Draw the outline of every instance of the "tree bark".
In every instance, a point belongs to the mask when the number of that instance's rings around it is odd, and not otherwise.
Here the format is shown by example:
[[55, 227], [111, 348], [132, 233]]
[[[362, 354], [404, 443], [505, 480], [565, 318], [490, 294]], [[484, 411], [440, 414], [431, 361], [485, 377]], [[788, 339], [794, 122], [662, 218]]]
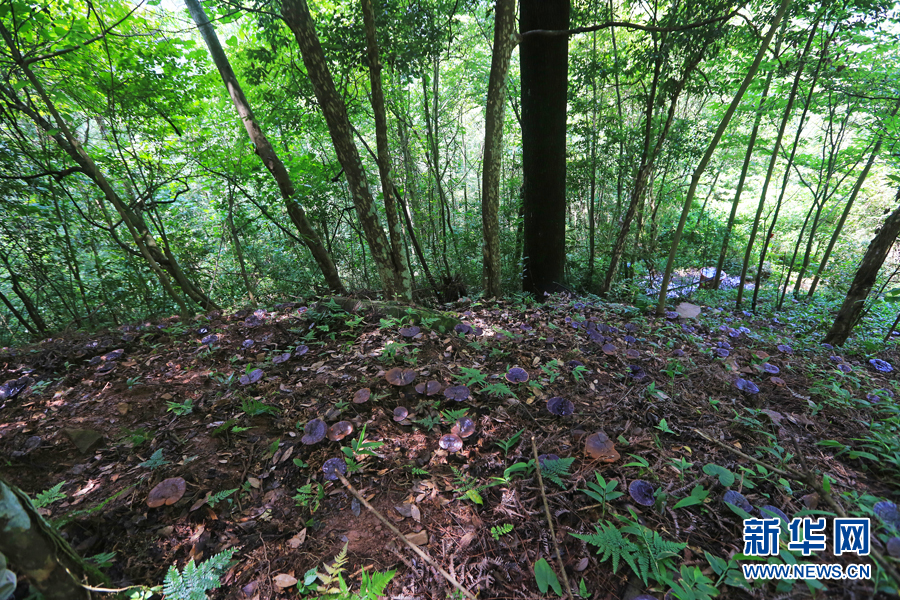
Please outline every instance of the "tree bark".
[[309, 249], [321, 271], [331, 291], [338, 294], [346, 294], [346, 290], [340, 279], [336, 266], [317, 232], [312, 225], [298, 199], [295, 187], [288, 172], [271, 143], [262, 130], [246, 98], [214, 29], [201, 5], [199, 0], [184, 0], [206, 44], [212, 58], [257, 154], [278, 185], [289, 216], [304, 243]]
[[656, 315], [661, 317], [665, 310], [668, 287], [678, 247], [696, 190], [700, 179], [743, 96], [755, 75], [770, 43], [792, 0], [783, 0], [771, 25], [762, 42], [754, 60], [747, 72], [742, 83], [731, 102], [704, 154], [692, 176], [690, 185], [677, 228], [673, 238], [661, 287], [656, 310]]
[[257, 304], [252, 283], [250, 280], [246, 267], [244, 255], [239, 235], [234, 223], [233, 212], [234, 199], [233, 196], [233, 186], [229, 184], [228, 189], [228, 195], [227, 199], [228, 203], [227, 221], [231, 238], [239, 264], [241, 275], [248, 293], [250, 300], [253, 305]]
[[14, 293], [20, 300], [38, 332], [42, 334], [48, 332], [48, 327], [39, 310], [27, 292], [22, 286], [18, 275], [14, 268], [10, 263], [9, 258], [5, 253], [0, 252], [0, 260], [6, 268], [10, 278], [10, 282]]
[[354, 206], [382, 284], [385, 296], [389, 298], [403, 298], [411, 296], [410, 290], [403, 289], [403, 280], [394, 268], [391, 256], [391, 247], [377, 214], [359, 154], [352, 137], [352, 132], [345, 105], [336, 88], [325, 58], [306, 0], [284, 0], [282, 4], [282, 17], [293, 33], [302, 55], [303, 61], [325, 119], [339, 161], [344, 171]]
[[[522, 40], [520, 50], [524, 199], [524, 261], [523, 290], [534, 294], [540, 302], [545, 295], [559, 290], [564, 280], [566, 252], [565, 242], [566, 216], [566, 153], [568, 40], [566, 36], [532, 36]], [[535, 29], [568, 29], [570, 8], [569, 0], [521, 0], [520, 29], [522, 33]]]
[[485, 136], [483, 160], [482, 185], [483, 263], [483, 281], [485, 297], [498, 297], [502, 296], [499, 226], [499, 206], [502, 141], [506, 96], [506, 82], [512, 52], [515, 45], [515, 0], [496, 0], [493, 48], [485, 115]]
[[21, 314], [7, 297], [7, 296], [0, 291], [0, 298], [10, 311], [16, 318], [26, 329], [31, 335], [35, 336], [39, 335], [40, 332], [31, 325], [25, 317]]
[[376, 136], [377, 160], [382, 187], [391, 248], [391, 258], [394, 270], [399, 280], [400, 300], [412, 301], [412, 283], [410, 269], [403, 247], [403, 231], [398, 215], [393, 180], [391, 173], [391, 156], [388, 144], [388, 128], [381, 74], [382, 67], [377, 44], [374, 11], [371, 0], [361, 0], [365, 28], [371, 87], [371, 100], [374, 116]]
[[[897, 237], [900, 232], [900, 206], [897, 207], [887, 219], [871, 242], [862, 260], [842, 305], [831, 328], [825, 337], [824, 342], [841, 347], [845, 343], [857, 321], [864, 307], [866, 299], [877, 278], [878, 273]], [[900, 203], [900, 188], [895, 198]]]

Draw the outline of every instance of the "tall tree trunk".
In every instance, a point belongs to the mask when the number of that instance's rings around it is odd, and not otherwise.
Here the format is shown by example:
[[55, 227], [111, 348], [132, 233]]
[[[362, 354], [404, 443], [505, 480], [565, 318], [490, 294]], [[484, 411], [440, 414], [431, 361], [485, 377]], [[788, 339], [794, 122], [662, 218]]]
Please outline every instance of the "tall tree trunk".
[[301, 52], [303, 61], [328, 127], [338, 159], [344, 171], [354, 206], [382, 284], [386, 298], [411, 298], [410, 290], [403, 288], [404, 282], [394, 267], [391, 255], [391, 246], [379, 220], [358, 151], [353, 141], [351, 128], [345, 105], [336, 88], [327, 64], [306, 0], [284, 0], [282, 4], [282, 17], [293, 33]]
[[254, 288], [247, 271], [242, 246], [240, 241], [240, 237], [234, 223], [233, 210], [234, 201], [233, 194], [233, 186], [229, 184], [227, 195], [228, 206], [227, 219], [230, 234], [235, 251], [238, 260], [242, 278], [249, 297], [252, 304], [256, 306], [257, 302], [254, 292]]
[[745, 252], [739, 283], [736, 304], [736, 309], [741, 307], [744, 289], [744, 283], [765, 204], [767, 194], [778, 158], [785, 131], [788, 124], [799, 85], [804, 69], [805, 61], [818, 29], [819, 17], [810, 28], [810, 32], [804, 49], [799, 53], [797, 69], [778, 131], [774, 147], [772, 151], [758, 206]]
[[[523, 290], [532, 293], [542, 302], [545, 293], [557, 291], [564, 278], [566, 251], [565, 245], [566, 211], [566, 135], [567, 111], [568, 36], [532, 36], [523, 39], [520, 49], [524, 199], [524, 261]], [[569, 29], [570, 0], [520, 0], [520, 31], [524, 33], [534, 29]]]
[[0, 260], [6, 268], [13, 291], [22, 303], [38, 332], [42, 334], [48, 332], [48, 327], [39, 310], [25, 289], [22, 287], [20, 279], [14, 267], [10, 264], [9, 257], [4, 253], [0, 251]]
[[515, 42], [515, 0], [496, 0], [493, 48], [485, 115], [485, 134], [482, 177], [483, 270], [484, 297], [498, 297], [502, 296], [499, 226], [499, 206], [502, 141], [506, 96], [506, 79]]
[[[831, 42], [837, 34], [839, 27], [835, 26], [830, 35], [826, 38], [809, 85], [810, 86], [791, 149], [785, 168], [783, 179], [775, 210], [766, 235], [764, 236], [755, 280], [751, 306], [752, 311], [756, 312], [759, 289], [761, 284], [765, 260], [770, 241], [774, 236], [774, 229], [777, 223], [780, 210], [789, 180], [790, 171], [799, 145], [801, 135], [813, 96], [816, 84], [823, 65], [828, 55], [828, 49]], [[814, 234], [815, 224], [810, 236]]]
[[26, 329], [31, 335], [36, 336], [42, 333], [36, 329], [17, 309], [12, 303], [7, 296], [0, 291], [0, 299], [7, 307], [13, 315]]
[[410, 269], [403, 247], [403, 231], [398, 215], [391, 171], [391, 156], [388, 144], [388, 128], [381, 74], [382, 67], [377, 44], [374, 11], [371, 0], [361, 0], [365, 28], [371, 90], [371, 102], [374, 115], [376, 135], [377, 161], [383, 193], [385, 209], [391, 246], [391, 259], [399, 284], [398, 291], [401, 295], [401, 300], [412, 301], [412, 285]]
[[297, 197], [296, 190], [288, 172], [271, 143], [262, 130], [246, 98], [214, 29], [201, 5], [199, 0], [184, 0], [206, 44], [212, 58], [248, 135], [255, 148], [256, 153], [277, 183], [288, 213], [301, 238], [312, 254], [332, 292], [342, 295], [346, 295], [346, 290], [340, 279], [336, 266], [318, 234], [310, 222]]
[[[841, 347], [845, 343], [857, 321], [864, 307], [866, 299], [877, 278], [878, 273], [897, 237], [900, 232], [900, 206], [897, 207], [887, 219], [871, 242], [862, 260], [842, 305], [831, 328], [825, 337], [824, 342]], [[900, 189], [897, 190], [896, 201], [900, 203]]]
[[[716, 268], [715, 277], [713, 284], [713, 289], [718, 289], [734, 225], [739, 204], [759, 130], [765, 104], [768, 96], [775, 70], [774, 66], [769, 70], [760, 100], [757, 109], [742, 167], [731, 208]], [[776, 58], [780, 55], [780, 50], [788, 20], [784, 19], [773, 53]]]
[[[858, 177], [849, 197], [846, 205], [837, 224], [827, 247], [825, 251], [807, 295], [807, 298], [811, 298], [814, 293], [830, 257], [832, 251], [847, 219], [857, 196], [863, 185], [877, 157], [882, 145], [883, 138], [880, 134], [864, 168]], [[891, 119], [895, 116], [900, 108], [900, 99], [894, 106], [890, 114]]]
[[783, 0], [768, 31], [763, 40], [753, 62], [745, 76], [743, 81], [722, 118], [717, 129], [693, 175], [677, 228], [674, 235], [665, 270], [657, 304], [656, 315], [661, 317], [665, 310], [668, 287], [678, 247], [700, 179], [744, 94], [755, 76], [760, 64], [780, 22], [793, 0]]

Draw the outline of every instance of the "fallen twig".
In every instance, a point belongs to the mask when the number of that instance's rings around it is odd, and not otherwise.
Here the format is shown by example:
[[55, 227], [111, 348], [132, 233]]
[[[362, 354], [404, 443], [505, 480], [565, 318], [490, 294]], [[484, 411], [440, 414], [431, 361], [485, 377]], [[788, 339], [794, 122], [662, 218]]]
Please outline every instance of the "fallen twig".
[[553, 541], [557, 560], [561, 573], [566, 593], [569, 600], [574, 600], [572, 594], [564, 564], [562, 560], [558, 542], [555, 533], [544, 488], [538, 452], [536, 444], [535, 438], [532, 434], [531, 440], [533, 451], [536, 470], [546, 518], [550, 530], [550, 534]]
[[469, 591], [465, 589], [459, 581], [447, 572], [435, 561], [416, 545], [411, 542], [391, 523], [364, 498], [340, 472], [335, 473], [341, 482], [354, 497], [377, 517], [394, 535], [438, 572], [451, 584], [464, 595], [471, 600], [477, 600], [475, 596]]

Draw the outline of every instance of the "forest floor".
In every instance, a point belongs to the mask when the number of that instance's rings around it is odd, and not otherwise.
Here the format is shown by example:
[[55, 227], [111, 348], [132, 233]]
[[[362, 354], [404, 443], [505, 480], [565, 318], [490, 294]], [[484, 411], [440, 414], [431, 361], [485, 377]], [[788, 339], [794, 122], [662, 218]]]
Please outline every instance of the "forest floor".
[[[478, 598], [535, 598], [560, 575], [556, 544], [573, 591], [595, 599], [664, 598], [706, 598], [714, 586], [721, 598], [809, 597], [864, 598], [892, 589], [886, 573], [897, 569], [899, 515], [892, 504], [900, 491], [900, 417], [898, 373], [875, 370], [872, 358], [900, 365], [893, 346], [877, 355], [851, 355], [794, 337], [791, 323], [703, 306], [698, 316], [690, 305], [659, 320], [628, 306], [558, 296], [541, 305], [518, 301], [457, 303], [449, 312], [467, 326], [445, 332], [393, 318], [351, 314], [335, 306], [287, 304], [266, 310], [208, 314], [185, 325], [176, 318], [96, 333], [73, 333], [0, 354], [0, 398], [0, 476], [34, 496], [45, 490], [42, 510], [81, 555], [99, 560], [112, 586], [161, 584], [169, 568], [236, 549], [213, 599], [319, 597], [326, 586], [312, 582], [347, 546], [342, 578], [358, 592], [363, 572], [397, 570], [385, 591], [387, 598], [452, 598], [448, 581], [403, 544], [322, 465], [349, 464], [348, 480], [370, 504]], [[744, 581], [735, 556], [744, 550], [742, 519], [746, 511], [758, 518], [764, 505], [790, 516], [833, 515], [837, 505], [849, 516], [871, 517], [871, 548], [893, 566], [883, 569], [869, 556], [835, 555], [829, 516], [826, 549], [808, 557], [787, 548], [788, 530], [781, 531], [782, 553], [762, 560], [872, 565], [871, 580]], [[542, 455], [541, 485], [535, 468], [532, 443]], [[556, 533], [555, 545], [544, 508], [545, 496]]]

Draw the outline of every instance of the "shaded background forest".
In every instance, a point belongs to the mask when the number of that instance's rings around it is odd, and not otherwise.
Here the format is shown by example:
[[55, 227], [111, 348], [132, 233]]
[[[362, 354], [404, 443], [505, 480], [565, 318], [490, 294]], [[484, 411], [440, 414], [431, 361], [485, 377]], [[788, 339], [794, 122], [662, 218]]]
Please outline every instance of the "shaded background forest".
[[[225, 72], [210, 59], [211, 40], [197, 30], [204, 17], [173, 2], [11, 2], [0, 3], [2, 82], [0, 86], [0, 273], [0, 344], [8, 345], [67, 328], [118, 325], [149, 317], [347, 291], [376, 292], [426, 303], [450, 301], [461, 295], [520, 293], [526, 272], [525, 290], [593, 292], [652, 306], [671, 253], [672, 291], [696, 279], [698, 269], [720, 266], [738, 306], [772, 309], [816, 298], [840, 298], [847, 291], [864, 250], [897, 203], [897, 12], [890, 2], [703, 2], [522, 2], [520, 24], [510, 0], [385, 0], [366, 2], [203, 2], [203, 7], [244, 97], [243, 111]], [[885, 303], [900, 261], [891, 254], [870, 297]], [[498, 271], [492, 280], [484, 267], [494, 223]], [[512, 52], [509, 72], [491, 87], [491, 74], [505, 52]], [[542, 141], [550, 122], [563, 123], [563, 146]], [[489, 124], [491, 105], [502, 124], [502, 144]], [[518, 34], [494, 37], [502, 15]], [[520, 35], [537, 26], [566, 34]], [[735, 282], [749, 278], [765, 286], [743, 290]], [[250, 122], [269, 144], [248, 138]], [[717, 127], [725, 133], [709, 155]], [[734, 96], [746, 78], [749, 86], [743, 96]], [[495, 186], [496, 217], [488, 204]]]

